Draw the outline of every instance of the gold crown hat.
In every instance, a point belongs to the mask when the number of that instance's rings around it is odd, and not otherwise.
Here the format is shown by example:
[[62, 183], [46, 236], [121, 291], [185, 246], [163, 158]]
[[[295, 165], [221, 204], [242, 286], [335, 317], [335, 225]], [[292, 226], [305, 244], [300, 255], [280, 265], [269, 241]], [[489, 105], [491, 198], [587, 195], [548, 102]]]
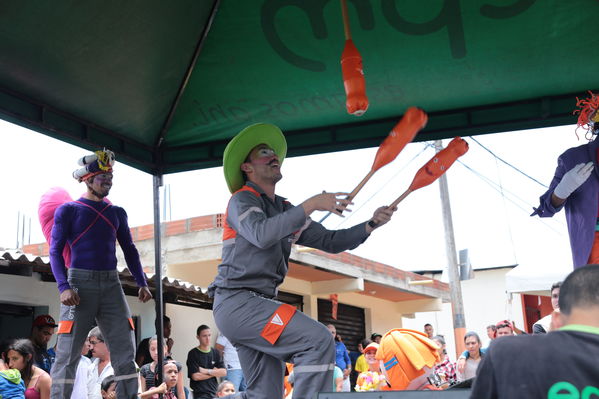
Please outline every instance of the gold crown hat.
[[240, 168], [253, 148], [261, 144], [265, 144], [273, 149], [279, 160], [280, 164], [282, 164], [287, 152], [287, 144], [284, 136], [281, 130], [275, 125], [264, 123], [258, 123], [246, 127], [231, 140], [226, 147], [223, 154], [223, 170], [226, 182], [230, 192], [233, 193], [242, 188], [245, 182]]
[[111, 173], [113, 169], [112, 168], [115, 162], [115, 155], [112, 151], [105, 149], [96, 151], [92, 154], [84, 156], [78, 160], [78, 164], [82, 167], [74, 171], [72, 175], [74, 178], [80, 182], [84, 181], [96, 175], [104, 173]]

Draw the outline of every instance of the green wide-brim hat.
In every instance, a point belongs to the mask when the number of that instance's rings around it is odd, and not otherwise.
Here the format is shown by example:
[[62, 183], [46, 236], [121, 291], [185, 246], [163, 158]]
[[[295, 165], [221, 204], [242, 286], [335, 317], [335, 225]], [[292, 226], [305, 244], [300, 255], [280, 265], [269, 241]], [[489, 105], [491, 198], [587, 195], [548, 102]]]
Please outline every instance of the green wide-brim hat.
[[240, 189], [245, 184], [240, 167], [247, 157], [253, 148], [261, 144], [265, 144], [272, 148], [279, 159], [280, 164], [282, 164], [287, 152], [287, 144], [284, 136], [281, 130], [275, 125], [263, 123], [257, 123], [247, 127], [237, 134], [228, 144], [224, 151], [223, 158], [223, 168], [226, 182], [231, 194]]

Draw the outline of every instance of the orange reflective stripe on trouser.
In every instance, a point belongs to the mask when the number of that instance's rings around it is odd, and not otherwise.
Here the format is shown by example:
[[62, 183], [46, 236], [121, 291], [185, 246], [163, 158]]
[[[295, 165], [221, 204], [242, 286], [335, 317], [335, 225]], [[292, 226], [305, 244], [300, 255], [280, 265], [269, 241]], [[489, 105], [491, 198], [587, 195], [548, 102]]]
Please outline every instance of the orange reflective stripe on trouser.
[[596, 231], [594, 237], [593, 246], [592, 246], [590, 255], [587, 263], [590, 264], [599, 264], [599, 232]]
[[135, 327], [133, 319], [130, 317], [129, 316], [128, 321], [130, 326], [132, 330], [135, 330]]
[[273, 345], [274, 345], [288, 324], [295, 313], [296, 309], [294, 306], [287, 304], [281, 304], [276, 310], [265, 326], [261, 333], [261, 336]]
[[57, 334], [67, 334], [71, 333], [74, 322], [73, 320], [62, 320], [64, 321], [59, 321]]

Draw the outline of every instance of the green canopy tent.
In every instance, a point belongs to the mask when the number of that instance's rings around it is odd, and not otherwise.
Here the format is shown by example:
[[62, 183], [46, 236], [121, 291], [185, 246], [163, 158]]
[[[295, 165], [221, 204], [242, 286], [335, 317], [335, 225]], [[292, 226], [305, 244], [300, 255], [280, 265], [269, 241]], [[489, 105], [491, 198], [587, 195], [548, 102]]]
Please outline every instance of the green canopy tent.
[[[574, 98], [597, 86], [598, 0], [428, 0], [347, 0], [354, 41], [362, 55], [370, 107], [363, 117], [347, 115], [339, 60], [344, 43], [340, 6], [337, 0], [264, 0], [90, 1], [62, 0], [47, 2], [4, 0], [0, 5], [0, 118], [88, 149], [107, 147], [116, 152], [119, 160], [155, 175], [156, 279], [160, 281], [158, 190], [162, 174], [220, 165], [225, 143], [244, 126], [261, 120], [277, 124], [286, 132], [290, 157], [378, 145], [409, 105], [422, 106], [429, 114], [429, 124], [415, 140], [427, 140], [573, 123]], [[158, 282], [157, 313], [162, 315], [161, 290]], [[157, 318], [157, 332], [162, 333], [161, 317]]]

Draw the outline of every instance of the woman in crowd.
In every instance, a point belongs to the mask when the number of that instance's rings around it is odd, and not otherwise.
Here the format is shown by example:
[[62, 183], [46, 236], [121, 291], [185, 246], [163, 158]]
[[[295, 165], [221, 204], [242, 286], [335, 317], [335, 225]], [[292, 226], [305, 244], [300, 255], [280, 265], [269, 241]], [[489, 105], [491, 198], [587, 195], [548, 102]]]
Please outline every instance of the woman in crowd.
[[480, 363], [484, 356], [484, 352], [481, 351], [481, 342], [480, 338], [477, 333], [471, 331], [466, 334], [464, 340], [466, 348], [468, 352], [468, 357], [466, 361], [463, 374], [458, 371], [458, 380], [463, 381], [469, 379], [474, 378], [476, 374], [476, 371]]
[[30, 340], [26, 339], [19, 339], [10, 343], [6, 349], [6, 357], [10, 368], [19, 370], [26, 387], [25, 396], [26, 399], [49, 399], [50, 395], [51, 378], [50, 375], [40, 368], [34, 365], [34, 347]]

